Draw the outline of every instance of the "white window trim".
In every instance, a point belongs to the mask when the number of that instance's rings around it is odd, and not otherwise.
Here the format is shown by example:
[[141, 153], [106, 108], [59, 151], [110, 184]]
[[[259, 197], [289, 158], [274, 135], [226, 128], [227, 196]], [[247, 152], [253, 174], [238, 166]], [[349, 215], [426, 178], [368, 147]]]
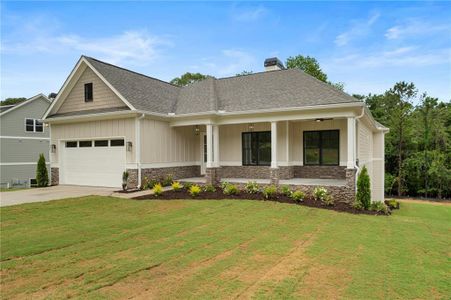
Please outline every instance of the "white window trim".
[[[45, 128], [43, 121], [41, 119], [37, 119], [29, 117], [26, 117], [24, 120], [24, 129], [26, 133], [44, 133], [44, 126]], [[27, 120], [33, 120], [33, 131], [28, 131], [27, 128]], [[36, 122], [39, 121], [40, 121], [42, 125], [42, 131], [36, 131]]]

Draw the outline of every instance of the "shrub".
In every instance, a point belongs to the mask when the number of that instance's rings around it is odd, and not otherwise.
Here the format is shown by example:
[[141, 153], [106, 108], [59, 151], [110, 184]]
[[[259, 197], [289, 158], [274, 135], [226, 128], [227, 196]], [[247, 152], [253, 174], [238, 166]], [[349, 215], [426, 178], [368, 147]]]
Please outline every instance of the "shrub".
[[149, 180], [147, 185], [147, 189], [152, 189], [155, 185], [159, 183], [157, 180], [153, 179], [151, 180]]
[[286, 196], [288, 197], [290, 196], [292, 192], [289, 186], [287, 185], [283, 185], [281, 188], [281, 193]]
[[180, 184], [181, 183], [176, 181], [171, 184], [173, 185], [171, 185], [173, 190], [176, 191], [176, 192], [181, 190], [182, 189], [182, 185]]
[[203, 189], [205, 192], [216, 192], [216, 189], [213, 185], [209, 184], [207, 185], [205, 185]]
[[387, 200], [383, 202], [391, 209], [399, 209], [400, 207], [400, 203], [397, 201], [393, 199], [389, 199], [391, 200]]
[[222, 184], [220, 185], [222, 190], [223, 190], [230, 184], [228, 182], [224, 181], [220, 183]]
[[140, 189], [143, 190], [147, 189], [148, 185], [148, 183], [149, 181], [147, 176], [145, 176], [142, 181], [141, 184]]
[[254, 181], [249, 181], [245, 186], [245, 191], [250, 194], [255, 194], [259, 192], [259, 185]]
[[127, 189], [127, 184], [129, 176], [129, 173], [126, 171], [124, 171], [122, 175], [122, 187], [125, 192]]
[[352, 207], [358, 210], [363, 210], [364, 208], [360, 202], [356, 201], [355, 200], [352, 204]]
[[190, 182], [184, 182], [183, 184], [184, 190], [185, 188], [188, 192], [190, 190], [191, 186], [195, 185], [194, 184]]
[[193, 197], [194, 197], [198, 196], [201, 192], [202, 190], [200, 186], [196, 185], [192, 185], [189, 189], [189, 194]]
[[301, 202], [303, 201], [305, 197], [305, 193], [299, 190], [297, 190], [292, 192], [291, 192], [289, 197], [296, 202]]
[[156, 183], [152, 189], [152, 191], [155, 197], [156, 197], [160, 196], [163, 192], [163, 188], [161, 184], [159, 183], [157, 183], [157, 185]]
[[162, 179], [162, 185], [165, 186], [171, 186], [171, 185], [173, 182], [173, 176], [170, 174], [167, 175], [167, 176]]
[[324, 204], [328, 205], [332, 205], [334, 204], [334, 200], [332, 196], [328, 193], [327, 189], [323, 187], [316, 187], [313, 192], [313, 196], [315, 201], [320, 201]]
[[329, 194], [328, 193], [324, 199], [322, 199], [322, 203], [326, 205], [330, 206], [334, 205], [334, 197], [333, 199], [332, 195]]
[[37, 165], [36, 174], [36, 179], [38, 187], [44, 187], [48, 186], [49, 182], [48, 172], [47, 169], [44, 154], [40, 153], [39, 158]]
[[388, 208], [386, 204], [381, 201], [373, 201], [372, 203], [371, 201], [370, 209], [373, 211], [380, 212], [386, 214], [388, 214]]
[[264, 187], [262, 192], [266, 200], [267, 199], [271, 199], [275, 197], [277, 193], [277, 187], [273, 185], [269, 185], [269, 186]]
[[233, 184], [227, 183], [228, 184], [223, 187], [223, 193], [226, 195], [237, 195], [239, 191], [238, 187], [237, 186]]
[[364, 208], [365, 209], [369, 209], [371, 202], [370, 180], [366, 166], [364, 166], [359, 174], [357, 182], [357, 188], [356, 201], [361, 203]]

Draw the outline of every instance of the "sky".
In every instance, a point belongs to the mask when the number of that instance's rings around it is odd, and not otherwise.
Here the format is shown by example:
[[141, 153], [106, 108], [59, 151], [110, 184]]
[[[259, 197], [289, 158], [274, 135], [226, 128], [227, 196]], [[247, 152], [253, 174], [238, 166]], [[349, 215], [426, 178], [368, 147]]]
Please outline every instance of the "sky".
[[1, 13], [0, 78], [0, 98], [15, 97], [30, 97], [39, 93], [48, 94], [59, 90], [81, 55], [86, 55], [157, 78], [168, 81], [186, 72], [199, 72], [220, 78], [234, 75], [244, 70], [256, 72], [263, 71], [263, 59], [276, 56], [284, 62], [288, 57], [301, 54], [315, 57], [332, 82], [343, 82], [347, 93], [356, 94], [382, 93], [399, 81], [413, 82], [420, 91], [444, 101], [451, 101], [451, 2], [213, 2], [2, 2], [0, 6]]

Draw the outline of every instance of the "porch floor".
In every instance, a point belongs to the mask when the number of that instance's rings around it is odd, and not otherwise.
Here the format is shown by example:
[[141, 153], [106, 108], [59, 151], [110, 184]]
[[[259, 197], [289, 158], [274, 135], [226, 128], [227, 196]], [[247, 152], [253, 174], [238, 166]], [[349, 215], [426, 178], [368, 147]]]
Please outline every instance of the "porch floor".
[[[326, 179], [304, 178], [293, 178], [286, 180], [280, 180], [279, 183], [281, 185], [307, 185], [328, 186], [346, 186], [346, 180], [342, 179]], [[254, 181], [260, 184], [269, 184], [271, 180], [267, 179], [260, 179], [238, 178], [222, 178], [220, 182], [241, 183], [246, 183], [250, 181]], [[181, 182], [189, 182], [202, 184], [206, 184], [206, 177], [193, 177], [191, 178], [185, 178], [178, 180]]]

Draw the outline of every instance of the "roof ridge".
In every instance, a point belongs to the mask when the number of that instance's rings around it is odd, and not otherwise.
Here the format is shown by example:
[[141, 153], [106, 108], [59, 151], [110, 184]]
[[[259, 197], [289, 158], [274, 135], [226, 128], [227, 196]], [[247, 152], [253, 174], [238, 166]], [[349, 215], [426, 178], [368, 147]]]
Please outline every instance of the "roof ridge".
[[128, 69], [122, 67], [106, 62], [100, 60], [89, 56], [83, 55], [82, 56], [82, 57], [94, 60], [94, 61], [107, 65], [123, 70], [138, 75], [154, 80], [167, 84], [174, 87], [180, 88], [180, 86], [176, 85], [166, 81], [153, 77]]
[[237, 75], [225, 77], [219, 78], [214, 78], [217, 80], [231, 79], [238, 78], [248, 77], [256, 75], [268, 74], [273, 73], [287, 71], [294, 70], [290, 68], [291, 69], [286, 68], [286, 69], [277, 70], [267, 71], [262, 71], [249, 74], [241, 75]]

